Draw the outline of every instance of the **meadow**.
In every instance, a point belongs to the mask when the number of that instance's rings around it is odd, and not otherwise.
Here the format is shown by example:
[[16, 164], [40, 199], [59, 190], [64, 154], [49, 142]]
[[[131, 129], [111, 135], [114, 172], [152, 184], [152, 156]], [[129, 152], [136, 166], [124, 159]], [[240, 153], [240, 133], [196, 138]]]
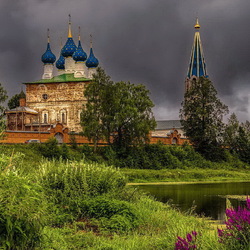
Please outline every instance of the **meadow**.
[[[175, 177], [174, 172], [185, 173], [184, 161], [188, 159], [179, 156], [179, 166], [183, 164], [181, 168], [175, 168], [157, 170], [149, 169], [137, 169], [116, 167], [108, 164], [107, 155], [113, 152], [109, 149], [108, 153], [103, 151], [96, 155], [87, 147], [74, 149], [65, 145], [59, 147], [53, 141], [46, 145], [0, 145], [0, 154], [0, 243], [1, 249], [111, 249], [185, 249], [176, 247], [181, 239], [195, 244], [198, 249], [234, 249], [235, 244], [228, 242], [219, 242], [217, 230], [206, 218], [201, 218], [190, 212], [182, 213], [168, 204], [164, 204], [155, 200], [132, 186], [127, 185], [128, 181], [136, 180], [183, 180], [183, 178]], [[222, 165], [220, 169], [227, 173], [233, 172], [233, 164], [239, 165], [242, 172], [247, 171], [247, 166], [240, 162], [229, 163], [231, 171]], [[156, 177], [156, 172], [149, 171], [160, 171], [164, 176], [149, 178], [153, 172]], [[243, 249], [248, 249], [246, 245], [238, 245]], [[195, 174], [191, 174], [189, 179], [193, 179]], [[113, 156], [110, 161], [118, 160]], [[144, 171], [144, 176], [141, 172], [138, 176], [138, 171]], [[165, 177], [171, 173], [170, 179]], [[207, 170], [200, 167], [200, 171]], [[188, 241], [193, 234], [192, 241]], [[204, 172], [204, 177], [208, 176]]]

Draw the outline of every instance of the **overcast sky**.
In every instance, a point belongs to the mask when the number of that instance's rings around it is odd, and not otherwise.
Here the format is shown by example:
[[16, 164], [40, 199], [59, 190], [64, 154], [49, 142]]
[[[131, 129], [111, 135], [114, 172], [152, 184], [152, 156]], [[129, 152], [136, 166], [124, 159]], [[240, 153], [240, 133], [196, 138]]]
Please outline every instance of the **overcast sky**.
[[93, 43], [95, 56], [99, 59], [101, 65], [115, 82], [122, 80], [145, 84], [151, 93], [151, 97], [155, 104], [154, 112], [156, 119], [179, 119], [179, 111], [184, 92], [184, 82], [187, 72], [194, 34], [194, 26], [197, 14], [201, 27], [200, 31], [207, 67], [208, 74], [217, 89], [219, 97], [229, 108], [231, 113], [235, 112], [241, 121], [250, 120], [250, 0], [232, 0], [20, 0], [0, 0], [0, 20], [1, 24], [0, 41], [0, 81], [10, 96], [20, 92], [22, 83], [41, 79], [43, 71], [43, 65], [41, 61], [41, 55], [45, 52], [47, 39], [46, 30], [50, 27], [51, 45], [53, 53], [58, 57], [60, 50], [60, 36], [66, 42], [67, 36], [68, 14], [71, 14], [73, 35], [77, 43], [78, 26], [81, 26], [82, 41], [85, 51], [89, 53], [89, 34], [93, 34]]

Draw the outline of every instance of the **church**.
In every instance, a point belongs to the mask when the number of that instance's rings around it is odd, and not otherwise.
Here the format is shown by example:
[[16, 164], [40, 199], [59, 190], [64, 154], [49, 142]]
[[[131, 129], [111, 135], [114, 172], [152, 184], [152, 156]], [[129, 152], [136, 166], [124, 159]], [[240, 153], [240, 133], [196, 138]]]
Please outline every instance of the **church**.
[[[80, 117], [82, 106], [86, 101], [84, 94], [85, 86], [91, 82], [98, 66], [99, 62], [94, 53], [91, 38], [89, 55], [84, 51], [81, 44], [80, 29], [79, 27], [78, 44], [76, 47], [72, 34], [71, 27], [71, 20], [69, 17], [68, 30], [68, 36], [65, 44], [61, 49], [60, 55], [57, 61], [51, 49], [50, 43], [49, 30], [48, 35], [47, 48], [41, 59], [43, 63], [43, 74], [41, 80], [23, 83], [26, 87], [26, 94], [21, 95], [19, 107], [6, 111], [6, 136], [2, 142], [7, 143], [23, 143], [27, 140], [32, 139], [36, 139], [45, 142], [51, 137], [55, 137], [59, 143], [69, 143], [73, 134], [78, 143], [90, 143], [87, 139], [79, 134], [82, 130], [80, 123]], [[179, 120], [167, 120], [163, 121], [157, 121], [157, 126], [155, 130], [150, 133], [150, 143], [156, 143], [160, 141], [165, 144], [175, 144], [180, 145], [187, 141], [183, 131]], [[187, 76], [185, 82], [185, 90], [188, 89], [193, 79], [196, 79], [202, 76], [207, 76], [206, 67], [199, 31], [200, 27], [198, 19], [194, 27], [196, 31], [194, 36], [194, 40]], [[57, 69], [57, 75], [53, 74], [55, 65]]]

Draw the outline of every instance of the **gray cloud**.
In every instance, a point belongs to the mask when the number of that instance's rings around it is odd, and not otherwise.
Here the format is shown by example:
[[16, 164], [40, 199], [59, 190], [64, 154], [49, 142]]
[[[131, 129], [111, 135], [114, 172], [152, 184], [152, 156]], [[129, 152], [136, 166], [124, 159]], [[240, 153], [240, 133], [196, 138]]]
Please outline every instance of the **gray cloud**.
[[0, 21], [2, 25], [0, 35], [0, 79], [10, 96], [20, 91], [22, 82], [37, 80], [42, 76], [43, 66], [40, 59], [46, 48], [46, 30], [50, 27], [52, 51], [58, 56], [60, 49], [60, 36], [66, 42], [68, 14], [72, 15], [73, 31], [74, 37], [77, 38], [77, 26], [81, 26], [84, 49], [89, 52], [89, 34], [92, 33], [94, 37], [94, 51], [102, 66], [115, 81], [128, 80], [134, 83], [143, 83], [150, 89], [152, 98], [155, 103], [155, 115], [157, 119], [178, 119], [180, 104], [183, 98], [184, 82], [189, 61], [194, 32], [193, 26], [198, 12], [201, 27], [200, 31], [209, 75], [217, 89], [220, 97], [242, 120], [249, 119], [250, 112], [249, 103], [250, 49], [249, 17], [250, 2], [246, 0], [237, 1], [233, 0], [213, 0], [209, 1], [201, 0], [177, 1], [167, 0], [126, 0], [122, 1], [116, 0], [26, 0], [20, 1], [15, 0], [0, 2]]

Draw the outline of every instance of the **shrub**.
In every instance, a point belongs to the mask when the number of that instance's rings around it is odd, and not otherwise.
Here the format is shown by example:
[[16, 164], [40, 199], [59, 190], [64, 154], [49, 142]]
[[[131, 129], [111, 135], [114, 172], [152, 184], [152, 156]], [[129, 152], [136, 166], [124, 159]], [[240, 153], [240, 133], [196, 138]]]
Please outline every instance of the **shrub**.
[[50, 161], [52, 162], [46, 161], [41, 165], [38, 177], [45, 189], [46, 193], [52, 201], [76, 215], [82, 213], [81, 205], [83, 200], [89, 197], [99, 196], [100, 195], [119, 191], [121, 189], [125, 187], [125, 178], [117, 169], [103, 165], [86, 163], [82, 161], [78, 162], [74, 162]]
[[43, 144], [39, 145], [39, 149], [42, 155], [47, 158], [51, 159], [56, 158], [54, 159], [59, 159], [61, 155], [61, 152], [57, 142], [56, 138], [50, 138], [48, 141]]
[[109, 230], [113, 232], [127, 231], [138, 226], [140, 222], [140, 218], [138, 209], [132, 204], [126, 201], [122, 201], [110, 198], [111, 197], [99, 197], [90, 199], [84, 201], [82, 205], [83, 216], [86, 216], [92, 218], [100, 219], [101, 223], [100, 222], [101, 227]]
[[63, 143], [60, 149], [60, 153], [63, 160], [64, 159], [65, 160], [70, 158], [69, 150], [68, 146], [64, 143]]
[[76, 138], [74, 133], [71, 133], [70, 136], [70, 142], [72, 149], [75, 149], [75, 151], [78, 147]]

